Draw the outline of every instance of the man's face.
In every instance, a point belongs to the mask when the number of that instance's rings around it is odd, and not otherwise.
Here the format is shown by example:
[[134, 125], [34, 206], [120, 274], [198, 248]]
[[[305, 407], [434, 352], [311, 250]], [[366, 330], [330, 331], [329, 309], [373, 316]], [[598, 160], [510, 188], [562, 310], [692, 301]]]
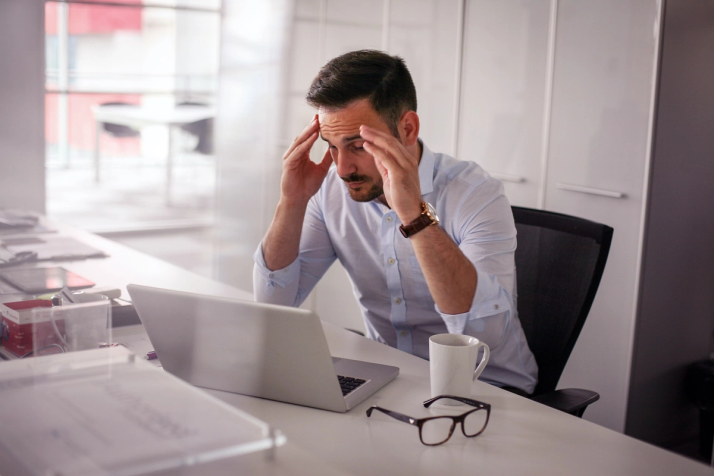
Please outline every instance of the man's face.
[[361, 202], [370, 201], [383, 195], [383, 182], [372, 156], [363, 147], [364, 141], [360, 135], [360, 126], [365, 125], [385, 132], [391, 135], [391, 131], [385, 122], [369, 103], [368, 99], [360, 99], [341, 109], [327, 111], [321, 108], [318, 110], [321, 136], [327, 143], [339, 176], [345, 181], [351, 198], [356, 201]]

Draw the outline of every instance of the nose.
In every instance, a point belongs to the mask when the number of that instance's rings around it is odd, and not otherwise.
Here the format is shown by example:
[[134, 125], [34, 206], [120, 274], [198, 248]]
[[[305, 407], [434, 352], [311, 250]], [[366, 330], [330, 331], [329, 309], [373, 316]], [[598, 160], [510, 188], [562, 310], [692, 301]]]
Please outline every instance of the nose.
[[350, 154], [344, 152], [338, 149], [334, 150], [333, 148], [332, 154], [333, 160], [336, 166], [337, 173], [339, 177], [344, 177], [356, 172], [357, 168], [354, 160], [350, 156]]

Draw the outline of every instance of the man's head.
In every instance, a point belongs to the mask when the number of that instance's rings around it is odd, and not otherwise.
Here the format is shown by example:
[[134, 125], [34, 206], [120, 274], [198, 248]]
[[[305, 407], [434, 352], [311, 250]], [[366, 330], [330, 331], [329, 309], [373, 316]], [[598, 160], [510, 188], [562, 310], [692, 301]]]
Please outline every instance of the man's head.
[[347, 53], [331, 60], [322, 68], [314, 80], [306, 96], [307, 102], [315, 108], [327, 110], [341, 109], [358, 99], [367, 99], [376, 112], [381, 116], [395, 137], [399, 137], [398, 122], [406, 111], [417, 111], [417, 100], [415, 87], [410, 74], [403, 60], [397, 56], [392, 56], [376, 50], [360, 50]]
[[371, 155], [362, 148], [364, 141], [360, 136], [359, 126], [364, 125], [393, 134], [406, 146], [415, 144], [418, 133], [418, 118], [416, 114], [416, 94], [413, 82], [403, 60], [378, 51], [364, 50], [345, 54], [332, 60], [325, 65], [314, 80], [306, 98], [309, 104], [319, 109], [321, 137], [327, 141], [339, 175], [347, 184], [350, 195], [355, 201], [370, 201], [383, 195], [382, 179]]

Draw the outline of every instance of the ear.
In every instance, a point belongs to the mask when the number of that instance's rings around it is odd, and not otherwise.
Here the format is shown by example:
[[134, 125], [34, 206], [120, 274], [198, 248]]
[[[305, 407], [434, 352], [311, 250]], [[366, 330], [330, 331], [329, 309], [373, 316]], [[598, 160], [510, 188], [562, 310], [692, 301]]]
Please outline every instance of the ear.
[[402, 143], [406, 146], [411, 146], [416, 143], [419, 135], [420, 124], [418, 114], [414, 111], [407, 111], [402, 116], [399, 122], [398, 127]]

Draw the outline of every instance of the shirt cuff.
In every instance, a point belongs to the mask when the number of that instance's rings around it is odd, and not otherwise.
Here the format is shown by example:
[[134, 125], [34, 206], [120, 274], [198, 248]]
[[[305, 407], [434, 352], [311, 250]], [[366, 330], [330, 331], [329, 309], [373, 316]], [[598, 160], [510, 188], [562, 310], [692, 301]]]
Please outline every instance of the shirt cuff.
[[285, 288], [299, 277], [300, 266], [299, 265], [299, 258], [297, 258], [290, 264], [284, 268], [277, 270], [271, 270], [267, 268], [262, 250], [262, 241], [254, 254], [254, 260], [256, 264], [256, 269], [266, 283], [266, 287], [272, 287], [275, 285]]
[[484, 273], [479, 273], [477, 287], [472, 304], [471, 309], [465, 313], [453, 315], [443, 313], [435, 304], [435, 310], [439, 313], [446, 325], [449, 333], [459, 334], [463, 334], [468, 321], [498, 314], [511, 310], [511, 301], [508, 295], [498, 282], [494, 276]]

